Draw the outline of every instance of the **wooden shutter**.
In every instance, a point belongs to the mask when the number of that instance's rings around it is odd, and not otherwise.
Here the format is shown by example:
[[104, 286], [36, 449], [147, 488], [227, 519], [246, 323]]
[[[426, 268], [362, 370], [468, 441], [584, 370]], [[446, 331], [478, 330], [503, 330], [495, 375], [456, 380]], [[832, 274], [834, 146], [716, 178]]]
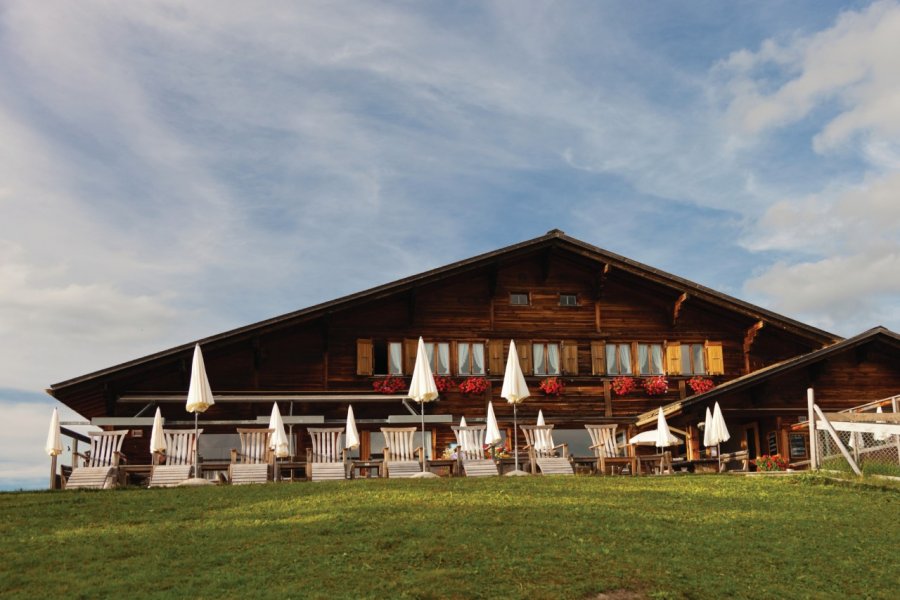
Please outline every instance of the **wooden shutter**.
[[500, 375], [505, 372], [505, 368], [503, 348], [503, 340], [488, 340], [488, 372], [492, 375]]
[[723, 350], [721, 342], [706, 342], [705, 346], [706, 356], [706, 361], [707, 373], [710, 375], [720, 375], [724, 374], [724, 365]]
[[571, 341], [562, 343], [562, 373], [570, 375], [578, 375], [578, 347], [577, 342]]
[[404, 375], [411, 375], [414, 369], [418, 344], [418, 339], [405, 339], [403, 348], [404, 350]]
[[357, 375], [370, 376], [373, 374], [373, 343], [371, 339], [357, 339]]
[[670, 375], [676, 375], [681, 374], [681, 367], [682, 363], [681, 354], [681, 344], [678, 342], [666, 342], [666, 373]]
[[606, 371], [605, 346], [606, 346], [605, 341], [592, 341], [591, 344], [592, 372], [593, 375], [603, 375]]
[[516, 348], [520, 363], [521, 368], [524, 375], [531, 375], [533, 371], [531, 340], [522, 340], [520, 341], [516, 340]]

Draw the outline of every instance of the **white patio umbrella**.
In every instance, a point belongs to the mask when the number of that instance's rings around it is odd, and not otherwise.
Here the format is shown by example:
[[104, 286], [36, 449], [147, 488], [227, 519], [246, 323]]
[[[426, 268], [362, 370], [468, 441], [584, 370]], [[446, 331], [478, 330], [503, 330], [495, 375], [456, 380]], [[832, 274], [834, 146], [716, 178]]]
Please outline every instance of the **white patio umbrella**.
[[[552, 440], [550, 436], [541, 433], [536, 435], [535, 446], [535, 450], [549, 450], [552, 446]], [[542, 410], [539, 410], [539, 414], [536, 422], [537, 426], [544, 426], [546, 425]]]
[[423, 339], [419, 337], [416, 359], [409, 390], [407, 396], [420, 404], [422, 424], [422, 447], [423, 453], [422, 472], [413, 476], [423, 478], [438, 477], [426, 470], [425, 450], [426, 446], [425, 441], [424, 408], [425, 403], [438, 399], [439, 395], [430, 367]]
[[150, 442], [150, 453], [165, 453], [167, 450], [167, 445], [163, 430], [163, 423], [160, 408], [157, 407], [151, 431]]
[[[215, 403], [206, 372], [200, 345], [196, 343], [193, 358], [191, 376], [186, 404], [186, 410], [195, 414], [195, 441], [198, 437], [198, 414], [205, 411]], [[180, 485], [205, 485], [213, 483], [200, 477], [199, 464], [199, 452], [195, 451], [194, 456], [195, 460], [194, 477], [185, 481]]]
[[527, 474], [519, 469], [517, 445], [517, 405], [525, 400], [530, 394], [519, 361], [514, 341], [511, 339], [501, 396], [514, 406], [514, 448], [515, 466], [514, 471], [506, 474], [512, 476], [522, 476]]
[[485, 443], [492, 446], [502, 440], [497, 421], [492, 404], [492, 402], [489, 402], [487, 414], [487, 426], [485, 434]]
[[50, 489], [56, 489], [56, 474], [57, 456], [63, 452], [63, 446], [62, 444], [58, 408], [54, 408], [51, 418], [48, 434], [45, 446], [45, 451], [51, 458], [50, 481]]
[[716, 401], [712, 418], [712, 425], [710, 433], [710, 441], [715, 443], [717, 447], [717, 455], [721, 456], [720, 446], [722, 442], [724, 442], [730, 439], [730, 434], [725, 423], [719, 403]]
[[712, 415], [708, 406], [706, 410], [704, 425], [703, 443], [704, 447], [710, 447], [715, 445], [711, 440], [710, 434], [712, 429]]
[[636, 445], [651, 445], [662, 448], [682, 443], [681, 439], [671, 433], [666, 421], [661, 406], [658, 413], [657, 425], [657, 429], [642, 432], [632, 437], [628, 442]]
[[359, 446], [360, 442], [356, 424], [352, 407], [351, 404], [348, 409], [345, 431], [345, 449], [353, 449]]
[[278, 478], [278, 471], [277, 462], [279, 458], [284, 458], [290, 456], [289, 442], [284, 429], [284, 425], [277, 402], [274, 402], [268, 428], [273, 430], [270, 440], [269, 446], [273, 451], [275, 458], [275, 469], [276, 481]]

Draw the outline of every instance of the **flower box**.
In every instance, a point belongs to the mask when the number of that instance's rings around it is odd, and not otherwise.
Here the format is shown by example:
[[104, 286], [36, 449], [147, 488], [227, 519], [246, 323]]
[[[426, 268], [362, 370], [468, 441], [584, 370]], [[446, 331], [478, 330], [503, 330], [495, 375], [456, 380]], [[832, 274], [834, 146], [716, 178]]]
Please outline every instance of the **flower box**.
[[688, 382], [688, 386], [690, 387], [694, 394], [699, 394], [707, 392], [714, 388], [715, 386], [714, 382], [708, 378], [700, 377], [692, 377]]
[[485, 377], [469, 377], [459, 384], [458, 389], [462, 394], [483, 394], [489, 387], [489, 383]]
[[621, 376], [613, 379], [611, 386], [613, 392], [618, 396], [623, 396], [633, 391], [636, 386], [634, 378], [630, 377]]
[[642, 385], [646, 393], [651, 396], [657, 396], [666, 394], [668, 390], [668, 380], [663, 376], [647, 377], [643, 380]]
[[434, 377], [435, 385], [439, 393], [443, 393], [454, 388], [456, 386], [456, 382], [450, 377], [446, 376], [436, 375]]
[[373, 381], [373, 388], [374, 390], [383, 394], [394, 394], [408, 388], [405, 380], [399, 377], [391, 376]]
[[539, 386], [546, 396], [559, 396], [564, 392], [565, 388], [563, 380], [557, 377], [548, 377], [541, 381]]
[[779, 471], [787, 471], [788, 464], [786, 460], [778, 454], [772, 455], [763, 455], [752, 461], [756, 466], [758, 471], [764, 472]]

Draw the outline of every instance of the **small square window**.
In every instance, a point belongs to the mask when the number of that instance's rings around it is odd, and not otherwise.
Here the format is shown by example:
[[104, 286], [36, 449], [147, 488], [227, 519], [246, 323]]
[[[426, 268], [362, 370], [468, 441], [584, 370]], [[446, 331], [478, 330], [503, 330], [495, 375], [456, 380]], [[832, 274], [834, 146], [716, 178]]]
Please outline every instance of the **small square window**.
[[529, 297], [527, 293], [510, 293], [510, 304], [517, 306], [525, 306], [529, 304]]
[[571, 307], [577, 306], [577, 294], [560, 294], [560, 306], [573, 306]]

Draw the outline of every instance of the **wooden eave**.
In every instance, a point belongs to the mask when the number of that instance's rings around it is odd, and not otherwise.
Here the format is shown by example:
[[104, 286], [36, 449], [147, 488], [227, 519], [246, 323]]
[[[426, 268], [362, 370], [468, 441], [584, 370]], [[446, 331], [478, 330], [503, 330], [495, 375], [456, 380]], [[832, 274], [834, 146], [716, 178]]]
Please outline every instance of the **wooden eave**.
[[[900, 335], [882, 326], [879, 326], [826, 347], [773, 364], [746, 375], [733, 379], [718, 386], [707, 392], [690, 396], [662, 407], [665, 417], [674, 416], [695, 405], [712, 401], [723, 395], [747, 389], [764, 383], [773, 377], [804, 368], [823, 361], [834, 355], [857, 348], [876, 341], [882, 341], [900, 350]], [[640, 427], [652, 424], [657, 419], [658, 409], [640, 414], [636, 417], [635, 424]]]
[[150, 363], [182, 354], [189, 358], [195, 344], [205, 346], [236, 341], [295, 324], [320, 318], [336, 312], [346, 310], [360, 304], [385, 298], [411, 289], [482, 268], [495, 268], [544, 248], [551, 250], [559, 248], [584, 257], [606, 270], [621, 270], [669, 288], [677, 295], [686, 292], [692, 296], [754, 320], [763, 319], [769, 324], [819, 344], [828, 344], [842, 339], [836, 335], [729, 296], [720, 292], [567, 236], [562, 231], [554, 229], [542, 236], [447, 265], [323, 303], [221, 333], [51, 385], [47, 392], [57, 398], [70, 388], [91, 382], [122, 371], [139, 368]]

